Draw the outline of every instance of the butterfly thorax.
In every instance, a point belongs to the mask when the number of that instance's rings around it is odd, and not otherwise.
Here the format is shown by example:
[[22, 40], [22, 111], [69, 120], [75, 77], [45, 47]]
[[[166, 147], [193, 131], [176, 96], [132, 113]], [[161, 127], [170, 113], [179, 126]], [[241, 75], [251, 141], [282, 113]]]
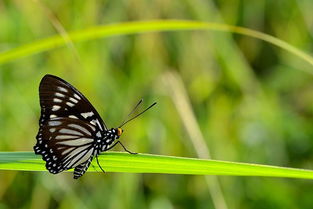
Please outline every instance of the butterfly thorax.
[[98, 139], [97, 141], [98, 153], [103, 152], [109, 149], [111, 149], [110, 148], [115, 140], [119, 139], [123, 131], [121, 128], [112, 128], [103, 132], [103, 137]]

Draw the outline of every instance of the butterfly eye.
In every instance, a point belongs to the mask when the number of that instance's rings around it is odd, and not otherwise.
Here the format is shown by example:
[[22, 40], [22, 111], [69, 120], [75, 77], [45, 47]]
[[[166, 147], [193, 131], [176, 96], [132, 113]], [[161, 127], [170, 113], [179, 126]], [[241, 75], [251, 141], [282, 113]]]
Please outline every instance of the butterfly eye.
[[122, 135], [123, 131], [121, 128], [117, 128], [117, 135], [120, 136]]

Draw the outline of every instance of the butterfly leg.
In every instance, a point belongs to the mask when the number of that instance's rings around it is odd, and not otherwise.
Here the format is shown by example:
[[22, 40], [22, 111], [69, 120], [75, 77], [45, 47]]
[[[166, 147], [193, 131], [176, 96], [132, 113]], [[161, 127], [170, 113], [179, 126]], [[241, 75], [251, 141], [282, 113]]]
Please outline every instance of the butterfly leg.
[[98, 159], [98, 155], [96, 155], [96, 160], [98, 165], [104, 174], [105, 173], [106, 173], [101, 166]]
[[117, 143], [118, 143], [122, 146], [124, 150], [130, 154], [137, 154], [139, 153], [132, 152], [127, 149], [120, 141], [117, 141]]
[[137, 154], [139, 153], [132, 152], [127, 149], [120, 141], [115, 142], [109, 149], [106, 150], [110, 150], [111, 149], [118, 144], [120, 144], [123, 148], [124, 150], [130, 154]]

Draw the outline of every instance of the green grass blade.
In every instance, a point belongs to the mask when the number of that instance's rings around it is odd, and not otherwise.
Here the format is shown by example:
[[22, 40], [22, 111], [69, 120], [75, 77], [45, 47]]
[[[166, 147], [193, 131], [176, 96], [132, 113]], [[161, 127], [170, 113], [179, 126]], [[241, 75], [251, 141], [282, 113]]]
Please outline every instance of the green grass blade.
[[21, 46], [5, 52], [0, 53], [0, 64], [8, 62], [24, 56], [27, 56], [65, 45], [70, 41], [75, 42], [120, 35], [134, 34], [150, 32], [163, 31], [195, 30], [208, 30], [230, 32], [241, 34], [256, 38], [268, 42], [293, 54], [304, 60], [311, 65], [313, 65], [313, 59], [310, 55], [305, 53], [293, 46], [281, 40], [269, 35], [260, 32], [245, 28], [215, 23], [194, 21], [174, 20], [156, 20], [152, 21], [148, 21], [128, 22], [94, 27], [68, 33], [68, 40], [59, 35], [54, 36]]
[[[100, 163], [106, 171], [111, 172], [143, 173], [153, 173], [176, 174], [205, 175], [221, 175], [244, 176], [256, 176], [279, 177], [299, 178], [308, 179], [313, 179], [313, 171], [309, 170], [264, 165], [232, 162], [189, 158], [143, 154], [131, 155], [127, 153], [115, 152], [108, 152], [99, 156]], [[46, 171], [44, 164], [46, 163], [40, 157], [32, 152], [0, 152], [0, 170], [38, 171]], [[101, 171], [97, 167], [96, 162], [93, 162], [97, 171]], [[92, 165], [88, 171], [95, 171]]]

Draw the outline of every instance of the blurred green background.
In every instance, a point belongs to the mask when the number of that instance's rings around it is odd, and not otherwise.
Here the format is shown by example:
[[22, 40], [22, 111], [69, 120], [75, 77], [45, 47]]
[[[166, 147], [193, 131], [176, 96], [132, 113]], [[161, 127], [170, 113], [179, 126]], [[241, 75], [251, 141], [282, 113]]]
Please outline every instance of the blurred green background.
[[[157, 100], [157, 106], [126, 126], [122, 141], [131, 150], [136, 152], [189, 157], [206, 156], [208, 151], [194, 141], [205, 142], [213, 159], [245, 162], [313, 169], [313, 75], [300, 70], [312, 71], [312, 67], [299, 58], [260, 40], [222, 32], [180, 31], [121, 36], [76, 43], [19, 59], [0, 65], [0, 151], [32, 151], [37, 131], [40, 112], [38, 93], [38, 86], [41, 78], [48, 73], [59, 76], [76, 86], [94, 105], [109, 127], [118, 126], [139, 98], [144, 98], [145, 106]], [[202, 176], [112, 173], [88, 173], [78, 180], [72, 180], [72, 173], [52, 175], [47, 172], [24, 172], [2, 171], [0, 175], [0, 209], [17, 208], [51, 209], [56, 208], [132, 208], [136, 209], [147, 208], [153, 209], [214, 208], [220, 209], [251, 208], [263, 209], [280, 208], [313, 208], [313, 181], [272, 178], [246, 177], [220, 177], [208, 181]], [[307, 52], [312, 51], [313, 15], [313, 0], [242, 1], [162, 0], [97, 1], [43, 1], [39, 0], [27, 1], [16, 0], [12, 1], [0, 1], [0, 52], [60, 33], [87, 28], [92, 26], [127, 21], [161, 19], [181, 19], [216, 22], [245, 27], [270, 34]], [[212, 184], [222, 192], [212, 191]]]

